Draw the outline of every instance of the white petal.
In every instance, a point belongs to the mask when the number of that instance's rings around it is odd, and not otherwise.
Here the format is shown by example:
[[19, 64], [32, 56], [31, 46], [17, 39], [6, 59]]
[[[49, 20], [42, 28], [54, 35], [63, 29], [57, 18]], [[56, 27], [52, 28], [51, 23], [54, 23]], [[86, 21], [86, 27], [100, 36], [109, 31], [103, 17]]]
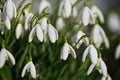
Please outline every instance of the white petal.
[[31, 61], [30, 67], [30, 71], [32, 78], [36, 78], [36, 71], [35, 66]]
[[115, 59], [116, 59], [120, 58], [120, 44], [119, 44], [116, 49], [115, 54]]
[[90, 16], [89, 9], [88, 7], [84, 7], [82, 17], [83, 26], [87, 26], [89, 23]]
[[102, 76], [101, 80], [106, 80], [106, 77], [104, 76]]
[[106, 48], [109, 48], [110, 46], [109, 41], [105, 33], [101, 27], [99, 27], [100, 29], [101, 34], [105, 43]]
[[102, 72], [102, 73], [106, 78], [107, 74], [107, 69], [106, 65], [102, 59], [101, 58], [100, 64], [100, 68]]
[[85, 62], [87, 56], [89, 52], [90, 46], [88, 46], [84, 51], [82, 57], [82, 62]]
[[92, 31], [92, 38], [95, 45], [97, 45], [99, 42], [100, 31], [97, 25], [95, 25]]
[[64, 21], [62, 17], [59, 17], [56, 22], [56, 27], [57, 31], [61, 31], [65, 25]]
[[91, 75], [90, 74], [93, 70], [95, 66], [94, 64], [91, 64], [87, 72], [87, 75]]
[[40, 25], [38, 23], [36, 26], [36, 31], [37, 37], [40, 42], [43, 42], [43, 32]]
[[98, 55], [97, 51], [93, 45], [90, 45], [90, 59], [92, 63], [92, 64], [96, 65], [96, 63], [97, 65]]
[[5, 52], [1, 50], [0, 55], [0, 67], [1, 69], [4, 65], [6, 60], [5, 59], [5, 55], [6, 53]]
[[23, 24], [18, 24], [16, 28], [16, 38], [19, 39], [21, 35], [23, 30], [22, 25]]
[[93, 13], [97, 15], [101, 22], [104, 23], [104, 17], [102, 12], [97, 6], [93, 6], [92, 9]]
[[32, 16], [33, 16], [32, 12], [31, 14], [28, 14], [25, 19], [25, 30], [29, 29], [30, 27], [30, 23], [29, 22]]
[[58, 16], [62, 16], [64, 14], [62, 14], [64, 3], [64, 1], [61, 1], [61, 3], [59, 7], [58, 14]]
[[13, 65], [15, 65], [15, 58], [13, 56], [8, 50], [4, 49], [8, 57]]
[[[51, 13], [52, 11], [51, 11], [51, 4], [47, 0], [42, 0], [39, 6], [39, 13], [42, 13], [42, 11], [44, 11], [44, 9], [46, 9], [45, 11], [46, 11], [48, 12]], [[47, 9], [46, 9], [47, 8]]]
[[73, 58], [76, 59], [76, 55], [75, 51], [72, 46], [68, 44], [71, 52], [70, 52]]
[[68, 43], [65, 43], [62, 48], [60, 54], [61, 59], [66, 60], [68, 57], [69, 51], [69, 47]]
[[44, 42], [48, 41], [47, 40], [47, 36], [48, 38], [47, 34], [47, 30], [44, 30], [43, 33]]
[[7, 0], [7, 2], [5, 4], [5, 10], [6, 16], [8, 16], [10, 20], [15, 16], [13, 16], [14, 14], [13, 10], [14, 11], [13, 7], [13, 3], [12, 0]]
[[14, 15], [12, 16], [16, 17], [17, 15], [16, 7], [14, 3], [12, 2], [13, 7], [13, 11]]
[[73, 17], [77, 17], [78, 14], [77, 9], [76, 7], [73, 7], [72, 15]]
[[40, 23], [43, 30], [47, 29], [47, 18], [45, 17], [46, 18], [42, 18]]
[[36, 31], [36, 27], [33, 27], [29, 35], [28, 42], [31, 42], [32, 41]]
[[11, 27], [11, 24], [9, 18], [6, 16], [4, 21], [6, 26], [9, 31]]
[[32, 63], [28, 62], [24, 67], [21, 74], [21, 77], [24, 77], [26, 70], [30, 68], [30, 64]]
[[66, 18], [68, 18], [70, 15], [72, 10], [72, 6], [70, 2], [70, 0], [64, 0], [64, 10], [65, 14], [64, 12]]
[[58, 33], [54, 27], [50, 24], [48, 26], [48, 34], [49, 38], [52, 43], [56, 43], [55, 42], [58, 38]]
[[95, 17], [93, 13], [89, 8], [88, 11], [89, 9], [90, 18], [90, 22], [88, 23], [92, 24], [95, 24]]

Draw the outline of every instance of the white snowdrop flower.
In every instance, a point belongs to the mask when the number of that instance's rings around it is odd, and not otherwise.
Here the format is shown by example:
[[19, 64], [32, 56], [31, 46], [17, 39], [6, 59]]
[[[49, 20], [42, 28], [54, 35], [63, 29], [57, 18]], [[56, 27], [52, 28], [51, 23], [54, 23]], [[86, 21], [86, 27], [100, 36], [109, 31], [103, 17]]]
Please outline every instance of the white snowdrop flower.
[[92, 44], [88, 46], [83, 53], [82, 60], [82, 62], [85, 62], [86, 58], [89, 52], [90, 56], [90, 59], [92, 64], [96, 65], [97, 63], [98, 58], [98, 54], [96, 49]]
[[21, 77], [24, 77], [25, 76], [25, 72], [28, 71], [29, 71], [32, 77], [32, 78], [36, 78], [36, 70], [35, 66], [32, 61], [29, 61], [24, 67], [21, 74]]
[[90, 10], [88, 6], [86, 6], [83, 8], [82, 19], [83, 26], [87, 26], [89, 24], [94, 24], [95, 23], [95, 19], [93, 14], [91, 10]]
[[14, 16], [15, 19], [16, 15], [16, 7], [13, 1], [11, 0], [7, 0], [4, 6], [3, 13], [4, 11], [5, 16], [6, 16], [11, 20], [12, 20]]
[[4, 23], [7, 29], [10, 30], [11, 28], [11, 26], [10, 19], [6, 16], [4, 20]]
[[93, 5], [91, 8], [91, 9], [93, 13], [95, 18], [97, 18], [98, 17], [101, 23], [104, 23], [104, 17], [102, 12], [97, 6]]
[[99, 48], [101, 45], [103, 41], [104, 41], [106, 48], [109, 48], [110, 47], [108, 38], [107, 37], [104, 31], [101, 27], [100, 25], [96, 24], [93, 29], [92, 31], [92, 35], [93, 41], [96, 47]]
[[43, 42], [43, 32], [41, 28], [40, 24], [36, 24], [35, 27], [33, 27], [29, 35], [28, 42], [32, 42], [33, 38], [35, 35], [35, 33], [37, 37], [40, 42]]
[[[78, 49], [82, 45], [83, 42], [84, 43], [88, 46], [89, 45], [89, 39], [87, 37], [82, 38], [83, 36], [85, 36], [85, 33], [82, 30], [79, 30], [75, 35], [74, 39], [75, 39], [75, 42], [74, 42], [75, 45], [77, 43], [76, 48]], [[81, 38], [82, 38], [82, 39]], [[79, 42], [78, 42], [79, 41]]]
[[4, 48], [2, 48], [0, 52], [0, 68], [2, 68], [4, 66], [5, 62], [5, 61], [9, 59], [11, 61], [12, 65], [15, 65], [15, 59], [11, 53], [7, 50]]
[[21, 23], [19, 23], [16, 28], [16, 30], [15, 34], [17, 39], [21, 38], [20, 37], [23, 33], [23, 28]]
[[70, 1], [71, 0], [63, 0], [60, 5], [59, 9], [58, 16], [64, 16], [62, 17], [66, 18], [70, 17], [72, 10], [72, 5]]
[[31, 14], [30, 12], [27, 16], [26, 14], [25, 21], [25, 30], [28, 30], [30, 27], [30, 21], [33, 16], [32, 12]]
[[50, 2], [46, 0], [42, 0], [39, 5], [39, 13], [42, 13], [45, 9], [45, 12], [50, 13], [52, 12], [52, 10]]
[[74, 59], [76, 59], [76, 55], [75, 51], [72, 47], [72, 46], [67, 43], [64, 43], [64, 44], [61, 50], [60, 54], [60, 58], [64, 60], [67, 60], [69, 54], [71, 54]]
[[64, 21], [62, 17], [59, 17], [56, 22], [56, 27], [57, 31], [61, 31], [65, 25]]
[[104, 76], [106, 77], [107, 75], [107, 68], [105, 62], [101, 59], [103, 58], [99, 58], [99, 64], [101, 72], [103, 75]]
[[108, 28], [109, 28], [111, 32], [120, 33], [120, 18], [118, 14], [114, 12], [112, 12], [108, 15], [107, 22]]
[[56, 29], [50, 24], [48, 24], [48, 28], [46, 29], [48, 29], [47, 33], [48, 31], [48, 36], [51, 42], [53, 43], [57, 42], [55, 41], [58, 40], [58, 33]]
[[120, 57], [120, 44], [119, 44], [116, 49], [115, 52], [115, 59], [119, 59]]

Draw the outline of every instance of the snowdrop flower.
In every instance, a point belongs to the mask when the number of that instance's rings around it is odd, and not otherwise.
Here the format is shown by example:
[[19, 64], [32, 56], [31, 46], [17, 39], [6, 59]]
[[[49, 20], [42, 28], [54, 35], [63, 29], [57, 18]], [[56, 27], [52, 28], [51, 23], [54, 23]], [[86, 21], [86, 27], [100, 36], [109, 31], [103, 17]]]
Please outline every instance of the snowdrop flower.
[[67, 60], [69, 54], [71, 54], [74, 59], [76, 59], [76, 54], [74, 50], [71, 45], [70, 46], [67, 42], [65, 43], [64, 44], [61, 50], [60, 54], [60, 58], [64, 60]]
[[42, 13], [45, 9], [45, 12], [51, 13], [52, 12], [51, 9], [52, 9], [51, 6], [50, 2], [49, 2], [46, 0], [42, 0], [39, 5], [39, 13]]
[[40, 24], [36, 24], [35, 27], [33, 27], [29, 35], [28, 42], [32, 42], [33, 38], [35, 35], [35, 33], [37, 37], [40, 42], [43, 42], [43, 32], [41, 28]]
[[33, 16], [32, 12], [31, 14], [30, 12], [27, 16], [26, 14], [25, 21], [25, 30], [28, 30], [30, 27], [30, 21]]
[[16, 15], [16, 7], [12, 0], [7, 0], [4, 6], [4, 7], [3, 11], [5, 15], [6, 16], [11, 20], [12, 20], [14, 16], [15, 19]]
[[70, 17], [72, 10], [72, 5], [70, 1], [71, 0], [63, 0], [60, 5], [59, 9], [58, 16], [64, 16], [62, 17], [66, 18]]
[[57, 42], [55, 41], [58, 40], [58, 33], [56, 29], [50, 24], [48, 24], [48, 29], [47, 27], [48, 32], [48, 36], [51, 42], [53, 43]]
[[99, 58], [98, 61], [98, 66], [100, 66], [100, 71], [102, 74], [102, 75], [106, 77], [107, 75], [107, 68], [105, 62], [101, 59], [103, 58]]
[[119, 59], [120, 57], [120, 44], [119, 44], [116, 49], [115, 54], [115, 59]]
[[48, 19], [49, 18], [44, 17], [46, 18], [42, 18], [40, 22], [42, 30], [43, 30], [43, 38], [45, 43], [47, 39], [47, 35], [48, 36], [51, 42], [53, 43], [57, 42], [55, 41], [58, 40], [58, 33], [56, 29], [55, 29], [53, 25], [52, 27], [52, 25], [47, 23]]
[[24, 67], [22, 71], [21, 76], [24, 77], [25, 76], [25, 72], [28, 71], [30, 71], [31, 76], [33, 77], [31, 78], [36, 78], [36, 71], [35, 66], [32, 61], [29, 61]]
[[82, 20], [83, 26], [87, 26], [89, 24], [94, 24], [95, 23], [95, 19], [93, 13], [89, 8], [88, 6], [84, 6], [82, 16]]
[[61, 31], [65, 25], [64, 21], [62, 17], [59, 17], [56, 22], [56, 27], [57, 31]]
[[90, 59], [92, 63], [92, 64], [96, 65], [97, 63], [98, 58], [98, 54], [96, 49], [92, 44], [88, 46], [83, 53], [82, 60], [82, 62], [85, 62], [86, 58], [89, 52], [90, 56]]
[[17, 39], [21, 38], [20, 37], [23, 33], [23, 28], [21, 23], [19, 23], [16, 28], [16, 33], [15, 34]]
[[10, 19], [6, 16], [4, 20], [4, 23], [7, 29], [10, 30], [11, 28], [11, 26]]
[[110, 47], [108, 39], [104, 31], [101, 27], [100, 25], [96, 24], [93, 29], [92, 31], [92, 35], [93, 41], [96, 47], [99, 48], [100, 47], [102, 42], [104, 41], [106, 48], [109, 48]]
[[93, 5], [91, 8], [92, 11], [94, 15], [95, 19], [98, 18], [99, 18], [100, 22], [103, 23], [104, 23], [104, 17], [102, 12], [97, 6]]
[[[89, 45], [89, 39], [87, 37], [82, 38], [83, 36], [85, 36], [85, 33], [81, 30], [78, 31], [77, 34], [75, 34], [75, 38], [74, 39], [75, 39], [75, 43], [74, 43], [74, 46], [77, 43], [76, 47], [77, 47], [77, 49], [82, 45], [82, 43], [85, 43], [86, 45]], [[82, 38], [82, 39], [81, 39]], [[78, 41], [79, 41], [79, 42]], [[78, 42], [78, 43], [77, 42]]]
[[2, 48], [0, 52], [0, 68], [2, 68], [4, 66], [5, 62], [5, 61], [9, 59], [11, 61], [12, 65], [15, 65], [15, 59], [11, 53], [7, 50], [4, 48]]
[[120, 19], [119, 15], [115, 12], [111, 12], [108, 16], [107, 22], [108, 28], [109, 28], [111, 32], [118, 33], [120, 33]]

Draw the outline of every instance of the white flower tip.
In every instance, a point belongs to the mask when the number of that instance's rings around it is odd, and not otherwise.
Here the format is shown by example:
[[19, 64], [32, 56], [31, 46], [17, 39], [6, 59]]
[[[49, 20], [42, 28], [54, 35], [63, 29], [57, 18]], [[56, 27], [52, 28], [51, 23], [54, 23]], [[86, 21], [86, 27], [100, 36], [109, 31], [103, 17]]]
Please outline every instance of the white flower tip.
[[19, 39], [22, 33], [22, 25], [20, 24], [18, 24], [16, 28], [16, 38]]
[[82, 17], [83, 26], [87, 26], [89, 23], [90, 16], [89, 9], [88, 7], [84, 7]]
[[56, 29], [50, 24], [48, 26], [48, 35], [51, 42], [53, 43], [57, 42], [55, 41], [58, 40], [58, 33]]
[[91, 64], [87, 72], [87, 75], [91, 75], [90, 74], [93, 70], [95, 66], [94, 64]]

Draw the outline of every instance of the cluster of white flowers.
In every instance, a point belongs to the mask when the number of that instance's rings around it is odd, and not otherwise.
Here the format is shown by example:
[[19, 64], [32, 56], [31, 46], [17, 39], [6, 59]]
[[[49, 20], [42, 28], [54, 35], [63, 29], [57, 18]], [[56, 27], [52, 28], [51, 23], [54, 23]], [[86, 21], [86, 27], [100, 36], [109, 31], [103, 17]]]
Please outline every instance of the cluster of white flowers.
[[[39, 41], [44, 43], [47, 42], [48, 38], [51, 43], [55, 43], [58, 39], [58, 32], [61, 32], [66, 25], [65, 20], [70, 18], [71, 20], [74, 19], [75, 19], [75, 23], [76, 21], [79, 26], [75, 31], [74, 30], [75, 34], [72, 34], [71, 39], [72, 37], [72, 43], [70, 44], [67, 40], [67, 36], [63, 36], [66, 37], [60, 52], [60, 59], [65, 60], [67, 60], [69, 54], [71, 54], [74, 59], [77, 57], [74, 48], [80, 49], [81, 48], [80, 46], [84, 43], [87, 47], [83, 53], [82, 60], [82, 62], [85, 62], [86, 59], [88, 54], [90, 55], [90, 59], [91, 63], [90, 67], [88, 68], [87, 75], [88, 75], [93, 71], [94, 67], [99, 67], [98, 71], [102, 74], [102, 79], [100, 80], [111, 80], [111, 79], [107, 71], [107, 67], [105, 63], [102, 58], [102, 57], [97, 56], [99, 55], [98, 50], [101, 46], [104, 41], [106, 48], [109, 48], [110, 46], [109, 41], [104, 31], [100, 25], [99, 22], [104, 23], [104, 18], [101, 10], [94, 4], [89, 9], [88, 2], [85, 0], [84, 3], [83, 10], [79, 13], [77, 9], [76, 3], [81, 2], [78, 0], [62, 0], [59, 6], [58, 11], [58, 16], [56, 22], [56, 28], [50, 23], [49, 16], [46, 16], [46, 15], [47, 14], [51, 15], [52, 13], [52, 6], [50, 2], [46, 0], [41, 0], [40, 4], [39, 5], [38, 13], [32, 12], [31, 8], [33, 7], [31, 5], [27, 6], [28, 7], [24, 9], [25, 5], [22, 6], [19, 11], [20, 13], [17, 12], [16, 7], [13, 1], [11, 0], [7, 0], [5, 4], [4, 5], [3, 11], [4, 12], [0, 11], [0, 25], [1, 34], [5, 35], [4, 34], [5, 27], [6, 27], [9, 30], [12, 28], [11, 23], [14, 19], [17, 19], [18, 20], [15, 28], [15, 33], [16, 39], [20, 39], [20, 37], [24, 37], [25, 33], [29, 32], [28, 37], [28, 42], [31, 43], [33, 42], [35, 35]], [[4, 48], [2, 48], [0, 52], [0, 68], [2, 68], [4, 66], [5, 62], [9, 58], [12, 64], [15, 65], [15, 60], [13, 56], [9, 51]], [[36, 70], [35, 66], [32, 61], [31, 59], [24, 67], [22, 71], [21, 76], [24, 77], [27, 70], [30, 71], [32, 78], [36, 78]], [[90, 33], [86, 33], [86, 31], [82, 29], [85, 28], [85, 27], [89, 29], [89, 25], [93, 26], [91, 31], [90, 32]], [[120, 49], [118, 49], [117, 49], [116, 53], [116, 57], [117, 59], [120, 55]], [[79, 15], [82, 17], [77, 17]], [[5, 25], [6, 26], [4, 27], [3, 25]], [[41, 16], [44, 15], [45, 15], [45, 16]], [[119, 48], [120, 48], [120, 46], [118, 47]], [[2, 21], [3, 19], [3, 23]]]

